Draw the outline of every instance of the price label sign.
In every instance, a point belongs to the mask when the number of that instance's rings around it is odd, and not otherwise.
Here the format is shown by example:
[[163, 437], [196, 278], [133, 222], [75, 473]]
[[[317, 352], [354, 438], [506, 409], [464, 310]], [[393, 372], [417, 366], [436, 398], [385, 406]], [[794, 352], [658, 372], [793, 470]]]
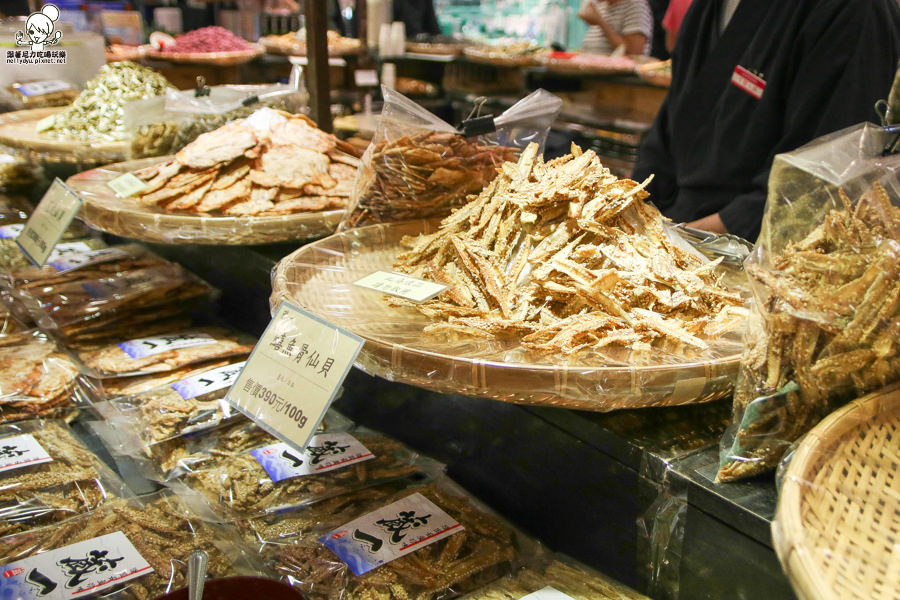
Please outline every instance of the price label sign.
[[416, 278], [401, 274], [381, 271], [376, 271], [356, 281], [353, 285], [396, 296], [418, 303], [426, 301], [436, 296], [448, 288], [448, 286], [441, 284]]
[[281, 302], [273, 317], [226, 397], [230, 404], [253, 420], [261, 427], [300, 452], [304, 450], [350, 369], [363, 344], [362, 338], [341, 329], [287, 302]]
[[38, 267], [43, 267], [52, 253], [54, 248], [76, 215], [82, 203], [81, 198], [57, 177], [47, 192], [39, 203], [23, 229], [16, 239], [18, 246], [27, 259]]
[[107, 186], [111, 188], [119, 198], [125, 198], [136, 194], [147, 188], [147, 184], [136, 176], [130, 173], [127, 173], [108, 182]]

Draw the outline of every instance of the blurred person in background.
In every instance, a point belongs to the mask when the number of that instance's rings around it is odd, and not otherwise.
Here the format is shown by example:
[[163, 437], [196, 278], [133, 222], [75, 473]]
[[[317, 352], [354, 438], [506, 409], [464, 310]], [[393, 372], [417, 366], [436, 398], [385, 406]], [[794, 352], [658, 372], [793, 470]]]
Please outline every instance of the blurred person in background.
[[670, 0], [669, 4], [662, 21], [662, 26], [665, 31], [665, 43], [667, 50], [671, 53], [673, 49], [678, 30], [690, 5], [693, 0]]
[[433, 0], [393, 0], [393, 21], [403, 21], [405, 25], [406, 37], [409, 39], [421, 34], [434, 35], [442, 34], [437, 20]]
[[671, 86], [653, 125], [643, 139], [632, 178], [640, 181], [653, 173], [654, 178], [647, 188], [655, 205], [672, 220], [715, 233], [731, 232], [752, 241], [758, 236], [766, 199], [769, 172], [775, 155], [793, 150], [821, 136], [864, 121], [879, 121], [873, 104], [888, 95], [900, 53], [900, 7], [896, 0], [694, 0], [680, 27], [673, 54]]
[[612, 54], [618, 47], [624, 47], [624, 54], [637, 55], [645, 55], [650, 53], [650, 42], [653, 30], [653, 22], [650, 8], [646, 0], [584, 0], [577, 15], [589, 25], [581, 48], [583, 52], [598, 54]]

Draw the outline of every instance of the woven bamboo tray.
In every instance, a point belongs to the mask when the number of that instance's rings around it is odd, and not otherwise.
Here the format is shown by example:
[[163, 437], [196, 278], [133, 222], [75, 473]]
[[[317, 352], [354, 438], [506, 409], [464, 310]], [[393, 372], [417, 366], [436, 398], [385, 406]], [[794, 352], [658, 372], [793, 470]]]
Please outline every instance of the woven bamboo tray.
[[156, 206], [144, 206], [133, 197], [119, 198], [107, 184], [116, 177], [173, 158], [169, 156], [132, 160], [82, 172], [69, 178], [66, 183], [84, 200], [79, 216], [91, 227], [116, 235], [147, 242], [167, 244], [197, 244], [242, 245], [313, 239], [328, 235], [334, 231], [344, 214], [343, 210], [316, 211], [273, 216], [232, 216], [168, 212]]
[[62, 112], [66, 107], [52, 107], [21, 110], [0, 115], [0, 144], [28, 151], [33, 162], [62, 162], [99, 164], [123, 160], [128, 154], [129, 143], [124, 141], [72, 141], [37, 132], [37, 123], [43, 119]]
[[799, 597], [805, 600], [900, 599], [900, 383], [850, 403], [821, 422], [801, 442], [784, 475], [773, 532], [776, 552]]
[[146, 56], [151, 59], [164, 60], [175, 63], [194, 64], [205, 64], [219, 66], [231, 66], [247, 63], [266, 51], [260, 44], [253, 44], [252, 48], [246, 50], [219, 52], [195, 52], [191, 53], [171, 52], [163, 52], [155, 50], [147, 51]]
[[357, 280], [376, 271], [390, 271], [403, 236], [430, 231], [434, 224], [422, 221], [375, 225], [348, 230], [304, 246], [282, 260], [273, 273], [272, 308], [285, 300], [306, 309], [325, 320], [366, 339], [355, 365], [370, 374], [444, 393], [457, 393], [522, 404], [547, 405], [595, 411], [690, 404], [723, 398], [732, 392], [742, 349], [739, 334], [717, 349], [715, 355], [693, 360], [665, 355], [651, 365], [634, 366], [594, 356], [536, 356], [521, 347], [517, 340], [469, 337], [457, 339], [422, 333], [433, 321], [412, 307], [391, 306], [382, 294], [353, 285]]

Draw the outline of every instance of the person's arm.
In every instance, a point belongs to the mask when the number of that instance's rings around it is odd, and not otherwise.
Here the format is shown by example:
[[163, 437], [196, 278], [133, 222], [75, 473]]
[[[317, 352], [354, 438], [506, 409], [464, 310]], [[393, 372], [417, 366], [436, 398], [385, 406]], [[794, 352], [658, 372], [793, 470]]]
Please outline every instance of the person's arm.
[[642, 54], [647, 42], [647, 36], [641, 33], [630, 33], [623, 35], [612, 28], [597, 9], [594, 3], [590, 0], [586, 0], [582, 3], [578, 16], [590, 25], [599, 27], [613, 49], [624, 45], [626, 54]]

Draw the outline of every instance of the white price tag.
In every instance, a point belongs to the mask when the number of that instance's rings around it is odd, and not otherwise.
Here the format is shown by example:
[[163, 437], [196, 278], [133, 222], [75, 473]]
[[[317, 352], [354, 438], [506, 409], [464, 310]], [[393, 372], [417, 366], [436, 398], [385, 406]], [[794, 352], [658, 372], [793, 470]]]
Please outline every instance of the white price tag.
[[23, 230], [16, 239], [18, 245], [23, 254], [35, 265], [41, 267], [45, 264], [62, 235], [70, 225], [82, 203], [81, 198], [57, 177], [26, 223]]
[[282, 302], [251, 354], [243, 370], [227, 395], [227, 400], [261, 427], [299, 451], [304, 449], [345, 378], [363, 344], [360, 337], [336, 327], [286, 302]]
[[416, 493], [352, 521], [318, 539], [344, 561], [355, 575], [359, 576], [377, 567], [463, 530], [463, 526], [421, 494]]
[[31, 434], [20, 435], [7, 437], [0, 439], [0, 472], [53, 461], [46, 451]]
[[250, 450], [250, 454], [255, 458], [274, 482], [297, 477], [327, 472], [345, 467], [374, 458], [374, 454], [349, 433], [327, 433], [313, 436], [304, 452], [298, 452], [284, 443], [275, 444]]
[[13, 598], [17, 600], [65, 600], [73, 598], [94, 598], [102, 590], [151, 573], [153, 569], [121, 531], [112, 533], [37, 554], [24, 559], [0, 566], [0, 598]]
[[107, 186], [111, 188], [119, 198], [125, 198], [131, 196], [140, 192], [147, 188], [147, 184], [139, 178], [131, 173], [127, 173], [108, 182]]
[[51, 129], [55, 124], [55, 114], [39, 120], [35, 125], [36, 131], [39, 133]]
[[[116, 260], [130, 256], [129, 253], [119, 248], [102, 248], [104, 249], [90, 250], [72, 254], [67, 253], [59, 255], [54, 251], [55, 256], [51, 256], [47, 264], [61, 273], [68, 272], [89, 265]], [[56, 249], [63, 245], [59, 244]]]
[[436, 296], [449, 287], [445, 285], [400, 274], [381, 271], [376, 271], [353, 283], [355, 285], [383, 293], [407, 299], [417, 303], [426, 301]]
[[548, 586], [520, 598], [520, 600], [574, 600], [571, 596], [563, 593], [550, 586]]

